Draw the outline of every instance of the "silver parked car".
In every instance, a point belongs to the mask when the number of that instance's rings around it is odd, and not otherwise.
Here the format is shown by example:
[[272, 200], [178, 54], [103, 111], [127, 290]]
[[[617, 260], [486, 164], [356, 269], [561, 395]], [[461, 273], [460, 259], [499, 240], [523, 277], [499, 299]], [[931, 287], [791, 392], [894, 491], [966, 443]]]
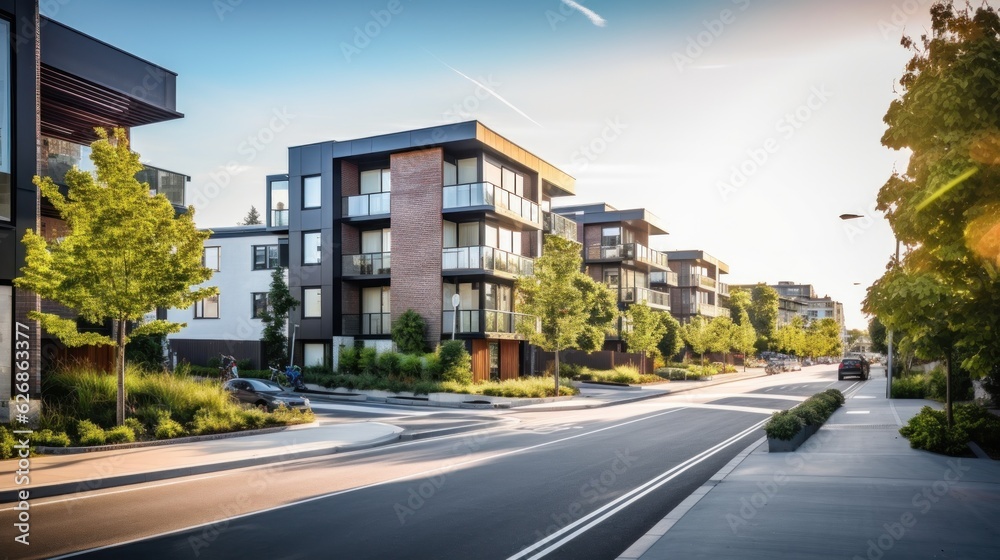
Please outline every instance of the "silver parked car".
[[283, 387], [276, 383], [267, 380], [251, 378], [239, 378], [227, 381], [223, 386], [230, 394], [232, 398], [242, 403], [249, 404], [271, 412], [283, 405], [291, 409], [310, 410], [310, 404], [308, 399], [300, 395], [286, 391]]

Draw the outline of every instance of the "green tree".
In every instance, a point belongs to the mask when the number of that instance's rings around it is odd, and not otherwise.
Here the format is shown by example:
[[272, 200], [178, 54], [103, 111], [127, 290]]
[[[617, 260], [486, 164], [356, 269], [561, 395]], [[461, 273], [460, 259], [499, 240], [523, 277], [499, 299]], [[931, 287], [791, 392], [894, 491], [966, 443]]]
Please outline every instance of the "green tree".
[[92, 144], [91, 158], [96, 168], [96, 175], [75, 168], [66, 173], [67, 197], [50, 178], [35, 177], [33, 181], [66, 222], [67, 231], [64, 237], [49, 243], [40, 235], [30, 230], [25, 233], [26, 263], [15, 285], [73, 309], [83, 319], [92, 323], [112, 322], [113, 338], [98, 333], [78, 331], [76, 321], [49, 313], [31, 312], [28, 317], [38, 321], [45, 330], [68, 346], [115, 345], [118, 390], [115, 416], [120, 426], [125, 419], [124, 355], [130, 337], [147, 334], [165, 334], [178, 331], [185, 325], [159, 320], [139, 324], [128, 333], [128, 326], [140, 321], [145, 314], [157, 308], [183, 308], [218, 292], [216, 287], [190, 288], [209, 279], [213, 271], [203, 266], [203, 242], [211, 233], [195, 228], [193, 206], [178, 217], [165, 195], [150, 196], [148, 184], [138, 182], [134, 176], [143, 168], [138, 154], [130, 151], [127, 131], [117, 128], [110, 139], [106, 130], [97, 129], [98, 140]]
[[284, 269], [280, 267], [273, 270], [267, 300], [267, 306], [260, 314], [264, 326], [261, 339], [264, 350], [266, 364], [280, 366], [289, 362], [288, 340], [286, 335], [288, 315], [290, 311], [298, 307], [299, 303], [291, 294], [284, 277]]
[[708, 327], [708, 322], [701, 315], [696, 315], [686, 324], [682, 326], [681, 333], [684, 340], [693, 351], [700, 356], [701, 364], [704, 367], [704, 353], [710, 349], [713, 334]]
[[666, 327], [660, 317], [662, 313], [652, 310], [644, 301], [629, 306], [624, 313], [629, 328], [623, 329], [621, 336], [623, 341], [627, 344], [630, 351], [642, 353], [643, 357], [643, 370], [645, 373], [645, 358], [654, 356], [658, 346], [666, 333]]
[[775, 333], [773, 339], [774, 347], [779, 351], [795, 355], [802, 355], [806, 347], [806, 332], [804, 323], [804, 319], [800, 316], [795, 316], [791, 322], [778, 328]]
[[248, 213], [242, 221], [237, 223], [237, 225], [258, 225], [262, 224], [260, 215], [256, 208], [252, 205]]
[[525, 336], [529, 342], [555, 355], [555, 394], [559, 395], [559, 352], [564, 349], [577, 347], [580, 335], [586, 330], [590, 312], [576, 284], [582, 275], [581, 268], [582, 260], [579, 243], [558, 236], [550, 235], [545, 238], [542, 256], [535, 260], [534, 275], [517, 277], [516, 286], [518, 312], [533, 316], [537, 321], [523, 320], [517, 324], [517, 331]]
[[577, 348], [588, 353], [599, 350], [603, 347], [606, 334], [615, 334], [615, 326], [620, 313], [618, 309], [617, 294], [604, 283], [595, 281], [586, 274], [581, 274], [574, 279], [574, 286], [579, 292], [589, 313], [587, 323], [577, 339]]
[[758, 342], [757, 346], [761, 351], [773, 346], [773, 340], [777, 326], [779, 293], [771, 287], [763, 284], [758, 284], [751, 290], [751, 304], [748, 310], [749, 317], [758, 335]]
[[[839, 356], [843, 351], [843, 344], [840, 325], [834, 318], [823, 318], [810, 323], [805, 332], [805, 339], [803, 347], [803, 355], [814, 357], [821, 356]], [[859, 337], [863, 336], [863, 332], [859, 330]]]
[[887, 341], [887, 331], [884, 324], [875, 316], [869, 322], [868, 330], [871, 343], [871, 348], [873, 352], [884, 354], [888, 354]]
[[728, 304], [728, 308], [730, 312], [730, 317], [735, 325], [742, 325], [744, 320], [743, 315], [745, 311], [747, 314], [746, 320], [749, 320], [749, 311], [752, 304], [751, 295], [747, 290], [740, 288], [735, 288], [731, 290]]
[[733, 348], [744, 355], [744, 371], [746, 371], [746, 363], [748, 359], [754, 352], [757, 339], [757, 334], [749, 318], [748, 310], [743, 309], [740, 314], [740, 319], [738, 323], [734, 325], [733, 340]]
[[849, 329], [847, 332], [847, 338], [846, 345], [848, 351], [852, 351], [858, 344], [862, 342], [866, 333], [860, 329]]
[[710, 334], [708, 349], [709, 351], [723, 354], [725, 358], [733, 347], [733, 342], [735, 331], [735, 326], [731, 318], [725, 315], [720, 315], [711, 319], [708, 326]]
[[402, 315], [400, 315], [392, 326], [391, 335], [393, 341], [396, 345], [400, 352], [408, 354], [418, 354], [423, 352], [425, 348], [425, 336], [426, 324], [424, 320], [418, 313], [411, 309], [407, 309]]
[[681, 326], [678, 320], [669, 313], [660, 313], [658, 315], [664, 327], [664, 334], [659, 342], [657, 346], [659, 351], [666, 361], [668, 361], [683, 349], [684, 343], [681, 333]]

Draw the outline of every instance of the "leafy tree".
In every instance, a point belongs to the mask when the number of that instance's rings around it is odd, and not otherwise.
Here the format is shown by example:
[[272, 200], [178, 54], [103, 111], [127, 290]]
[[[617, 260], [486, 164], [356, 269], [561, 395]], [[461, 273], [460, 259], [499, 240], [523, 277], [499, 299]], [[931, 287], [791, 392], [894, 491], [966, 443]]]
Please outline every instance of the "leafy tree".
[[681, 333], [681, 326], [678, 320], [669, 313], [660, 313], [658, 315], [664, 327], [664, 333], [657, 346], [661, 354], [665, 360], [669, 360], [683, 349], [684, 343]]
[[666, 327], [660, 317], [662, 313], [652, 310], [644, 301], [629, 306], [624, 314], [630, 327], [622, 331], [621, 336], [631, 352], [640, 352], [643, 356], [643, 371], [645, 371], [645, 360], [647, 356], [652, 357], [655, 353], [666, 332]]
[[868, 331], [871, 342], [871, 347], [872, 351], [882, 354], [888, 354], [887, 341], [887, 330], [877, 316], [869, 321]]
[[708, 350], [712, 352], [720, 353], [727, 356], [733, 345], [734, 331], [735, 327], [733, 321], [727, 316], [721, 315], [711, 319], [708, 326], [710, 334]]
[[779, 351], [795, 355], [802, 355], [806, 347], [806, 333], [804, 323], [804, 319], [800, 316], [795, 316], [791, 322], [778, 328], [773, 337], [773, 345]]
[[419, 354], [423, 352], [425, 347], [425, 336], [426, 324], [424, 320], [418, 313], [411, 309], [407, 309], [402, 315], [400, 315], [392, 326], [391, 335], [393, 341], [396, 345], [400, 352], [407, 354]]
[[751, 296], [750, 292], [741, 288], [734, 288], [730, 293], [728, 308], [730, 312], [730, 317], [735, 325], [742, 325], [744, 320], [743, 315], [745, 311], [747, 314], [746, 320], [749, 320], [749, 310], [752, 304]]
[[748, 310], [743, 309], [740, 314], [740, 321], [734, 325], [733, 340], [732, 346], [736, 350], [744, 355], [744, 371], [746, 371], [746, 364], [747, 360], [754, 352], [757, 339], [757, 334], [749, 318]]
[[708, 323], [701, 315], [696, 315], [686, 324], [682, 326], [681, 333], [684, 340], [691, 348], [694, 353], [699, 354], [702, 367], [704, 364], [704, 353], [710, 349], [713, 334], [708, 327]]
[[542, 256], [535, 260], [534, 276], [519, 276], [516, 283], [518, 312], [536, 317], [537, 323], [530, 321], [519, 321], [517, 331], [525, 336], [533, 344], [555, 354], [555, 394], [559, 395], [559, 352], [563, 349], [577, 347], [580, 336], [586, 329], [591, 310], [587, 308], [587, 303], [576, 286], [580, 277], [585, 275], [581, 272], [582, 260], [579, 243], [557, 236], [546, 236]]
[[28, 230], [22, 240], [27, 249], [26, 262], [15, 285], [73, 309], [85, 320], [95, 324], [111, 320], [114, 338], [93, 332], [78, 332], [76, 321], [49, 313], [31, 312], [28, 317], [38, 321], [45, 330], [68, 346], [115, 345], [118, 391], [115, 415], [120, 426], [125, 420], [124, 358], [126, 345], [133, 336], [177, 332], [185, 325], [158, 320], [140, 324], [127, 333], [128, 327], [156, 308], [183, 308], [218, 292], [216, 287], [190, 288], [209, 279], [213, 271], [202, 265], [203, 242], [211, 233], [195, 228], [193, 206], [178, 217], [165, 195], [150, 196], [148, 184], [138, 182], [134, 176], [143, 168], [138, 155], [130, 150], [127, 131], [115, 128], [110, 139], [106, 130], [97, 129], [98, 140], [92, 144], [91, 158], [96, 168], [96, 175], [75, 168], [66, 173], [67, 197], [50, 178], [35, 177], [33, 181], [66, 222], [67, 232], [65, 236], [50, 243], [34, 231]]
[[846, 342], [847, 350], [853, 350], [853, 348], [861, 342], [862, 342], [866, 333], [860, 329], [849, 329], [847, 332], [847, 340]]
[[589, 311], [589, 317], [587, 323], [577, 339], [577, 348], [589, 353], [599, 350], [603, 347], [606, 334], [614, 334], [616, 324], [619, 313], [617, 299], [617, 294], [604, 283], [595, 281], [586, 274], [581, 274], [574, 279], [574, 286], [579, 292], [585, 306]]
[[299, 301], [292, 296], [284, 278], [284, 269], [279, 267], [272, 272], [266, 309], [260, 314], [264, 327], [261, 340], [264, 347], [266, 363], [270, 365], [289, 363], [289, 358], [288, 340], [286, 335], [288, 315], [290, 311], [298, 307]]
[[[837, 356], [843, 352], [843, 344], [840, 325], [834, 318], [824, 318], [812, 322], [805, 331], [805, 342], [803, 348], [803, 354], [809, 356]], [[857, 330], [858, 336], [863, 336], [863, 331]]]
[[749, 317], [758, 335], [758, 348], [763, 350], [774, 345], [772, 341], [777, 329], [778, 307], [779, 294], [772, 287], [762, 284], [758, 284], [751, 290], [751, 303], [748, 311]]
[[258, 225], [262, 224], [260, 215], [256, 208], [252, 205], [248, 213], [242, 221], [237, 223], [237, 225]]

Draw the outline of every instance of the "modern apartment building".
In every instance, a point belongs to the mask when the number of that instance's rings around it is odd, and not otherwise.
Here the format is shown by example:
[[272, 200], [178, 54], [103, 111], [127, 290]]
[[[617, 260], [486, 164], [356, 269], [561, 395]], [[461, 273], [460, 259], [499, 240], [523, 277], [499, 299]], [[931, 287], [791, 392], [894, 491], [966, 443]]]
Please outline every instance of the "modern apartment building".
[[465, 341], [472, 356], [475, 379], [512, 379], [529, 370], [528, 344], [516, 332], [512, 289], [517, 276], [533, 273], [534, 259], [540, 255], [543, 231], [567, 230], [566, 224], [549, 214], [552, 198], [574, 195], [574, 178], [477, 122], [473, 121], [344, 141], [330, 141], [289, 148], [288, 173], [267, 177], [267, 229], [289, 236], [289, 288], [302, 303], [290, 320], [299, 327], [295, 351], [299, 361], [333, 361], [338, 346], [359, 341], [367, 345], [388, 347], [393, 319], [412, 308], [427, 323], [426, 342], [431, 347], [450, 337]]
[[[36, 322], [26, 318], [29, 311], [41, 309], [43, 303], [36, 295], [17, 290], [11, 283], [25, 263], [25, 248], [20, 242], [28, 228], [57, 236], [61, 225], [53, 208], [39, 196], [31, 178], [37, 174], [53, 176], [58, 181], [72, 163], [86, 164], [87, 147], [95, 139], [94, 126], [131, 128], [182, 117], [175, 109], [175, 74], [163, 68], [39, 15], [37, 0], [0, 0], [0, 30], [7, 37], [0, 48], [0, 155], [0, 422], [9, 418], [9, 403], [14, 387], [14, 336], [18, 341], [18, 352], [27, 352], [26, 359], [17, 359], [17, 375], [27, 374], [31, 397], [40, 393], [42, 358], [52, 355], [51, 341], [44, 339]], [[185, 181], [184, 176], [163, 171], [163, 180], [154, 188], [170, 190]], [[162, 170], [155, 170], [158, 181]]]
[[[218, 228], [212, 228], [212, 234], [204, 243], [204, 265], [214, 271], [212, 278], [203, 284], [218, 287], [219, 294], [205, 299], [186, 309], [171, 309], [166, 311], [167, 320], [188, 325], [179, 332], [168, 336], [169, 348], [173, 359], [205, 366], [208, 360], [221, 354], [232, 355], [239, 360], [249, 359], [255, 369], [265, 369], [261, 341], [263, 330], [261, 312], [267, 309], [272, 272], [277, 268], [287, 266], [287, 238], [267, 229], [266, 225], [253, 225]], [[312, 362], [307, 361], [305, 365], [314, 365], [315, 357]], [[318, 364], [323, 365], [321, 355]]]
[[722, 275], [729, 273], [729, 265], [702, 250], [667, 251], [670, 270], [678, 276], [676, 285], [670, 287], [671, 299], [671, 311], [681, 323], [685, 323], [697, 315], [710, 318], [729, 313], [728, 308], [729, 286], [721, 281]]
[[[619, 210], [606, 203], [563, 206], [554, 209], [552, 213], [577, 223], [577, 239], [582, 240], [583, 266], [588, 275], [597, 282], [603, 282], [617, 294], [620, 310], [624, 311], [629, 305], [645, 301], [651, 308], [665, 312], [671, 312], [669, 287], [677, 286], [677, 276], [668, 266], [667, 254], [649, 248], [652, 237], [668, 234], [659, 218], [644, 209]], [[624, 351], [624, 345], [619, 334], [625, 326], [620, 321], [617, 334], [608, 337], [604, 350]]]
[[[843, 329], [845, 323], [842, 303], [832, 300], [831, 296], [818, 297], [814, 286], [810, 284], [801, 284], [789, 281], [780, 281], [776, 284], [768, 285], [779, 294], [779, 325], [789, 323], [795, 314], [804, 318], [807, 324], [812, 321], [825, 318], [834, 318]], [[749, 290], [753, 289], [754, 283], [737, 286]]]

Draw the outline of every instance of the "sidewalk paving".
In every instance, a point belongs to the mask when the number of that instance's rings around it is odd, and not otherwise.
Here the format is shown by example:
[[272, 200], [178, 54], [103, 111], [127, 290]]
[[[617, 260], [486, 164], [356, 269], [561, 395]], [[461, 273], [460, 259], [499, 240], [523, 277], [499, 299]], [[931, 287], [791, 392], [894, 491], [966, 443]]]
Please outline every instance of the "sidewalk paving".
[[913, 449], [897, 430], [925, 405], [940, 408], [942, 404], [923, 400], [886, 400], [884, 376], [874, 374], [796, 453], [768, 453], [764, 439], [751, 445], [620, 556], [620, 560], [682, 558], [796, 559], [838, 558], [877, 560], [881, 558], [997, 558], [1000, 552], [995, 536], [1000, 534], [1000, 460], [948, 457]]

